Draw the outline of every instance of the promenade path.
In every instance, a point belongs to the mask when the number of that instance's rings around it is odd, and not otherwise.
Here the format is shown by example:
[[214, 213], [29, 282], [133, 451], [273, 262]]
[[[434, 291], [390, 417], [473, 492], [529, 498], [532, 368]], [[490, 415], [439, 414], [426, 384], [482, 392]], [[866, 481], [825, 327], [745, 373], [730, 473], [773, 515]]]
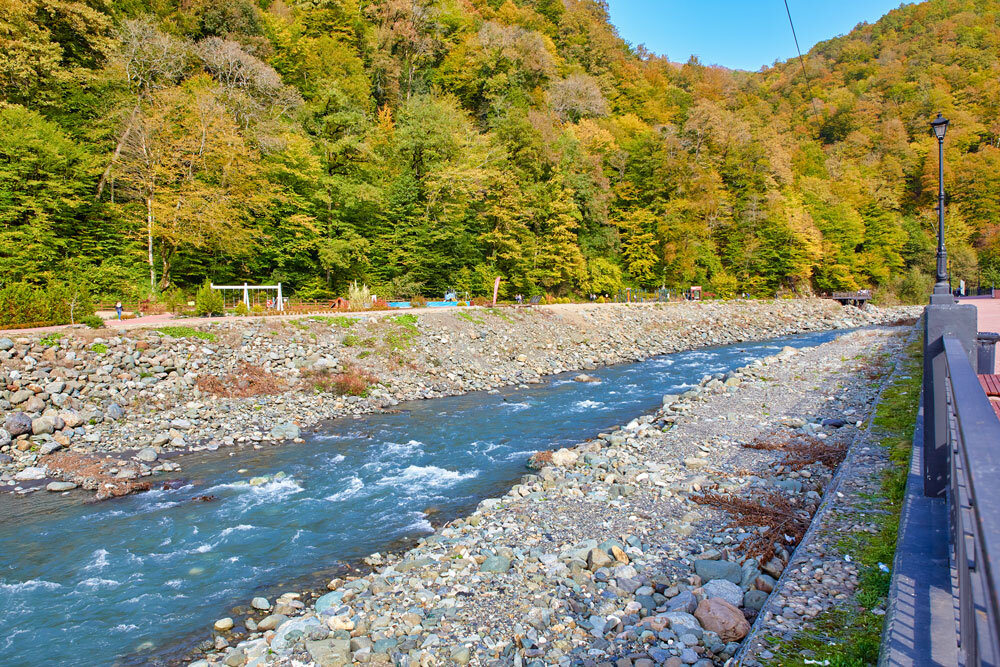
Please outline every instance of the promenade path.
[[[960, 303], [969, 303], [976, 306], [978, 311], [978, 331], [982, 332], [985, 331], [1000, 333], [1000, 299], [995, 299], [987, 297], [968, 297], [960, 299]], [[998, 356], [997, 369], [993, 372], [1000, 373], [1000, 356]]]

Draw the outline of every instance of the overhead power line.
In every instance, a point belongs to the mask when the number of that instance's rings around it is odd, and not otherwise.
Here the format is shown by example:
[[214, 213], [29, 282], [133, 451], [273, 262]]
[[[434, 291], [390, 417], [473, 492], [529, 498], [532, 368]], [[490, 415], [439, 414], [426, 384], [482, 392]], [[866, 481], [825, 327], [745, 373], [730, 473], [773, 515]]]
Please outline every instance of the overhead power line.
[[808, 73], [806, 69], [804, 59], [799, 44], [788, 2], [788, 0], [784, 0], [785, 7], [792, 33], [800, 63], [807, 86], [807, 92], [809, 93], [815, 115], [819, 115], [815, 99], [811, 92], [811, 84]]

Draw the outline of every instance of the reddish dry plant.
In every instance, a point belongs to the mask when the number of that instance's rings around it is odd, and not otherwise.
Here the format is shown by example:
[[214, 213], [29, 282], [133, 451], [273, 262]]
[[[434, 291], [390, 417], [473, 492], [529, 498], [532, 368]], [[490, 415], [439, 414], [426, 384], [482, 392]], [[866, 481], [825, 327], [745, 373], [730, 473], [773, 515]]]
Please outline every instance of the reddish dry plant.
[[353, 396], [366, 396], [370, 386], [377, 383], [377, 378], [366, 371], [350, 366], [346, 366], [342, 372], [335, 373], [328, 371], [311, 371], [305, 374], [305, 380], [311, 388], [319, 392]]
[[284, 381], [261, 368], [245, 362], [240, 362], [238, 369], [234, 372], [222, 377], [210, 376], [200, 376], [197, 381], [197, 387], [203, 391], [224, 398], [244, 398], [262, 395], [272, 395], [282, 393], [287, 389]]
[[527, 466], [532, 469], [539, 470], [547, 464], [552, 462], [553, 458], [553, 452], [549, 450], [543, 450], [535, 453], [530, 457]]
[[[751, 528], [750, 535], [743, 543], [743, 548], [747, 554], [758, 558], [759, 562], [765, 563], [775, 555], [775, 543], [790, 545], [799, 544], [810, 524], [815, 507], [806, 508], [794, 505], [792, 501], [779, 491], [757, 492], [746, 499], [729, 494], [709, 493], [690, 497], [694, 502], [725, 511], [731, 516], [730, 527]], [[758, 527], [765, 527], [761, 532]]]
[[122, 465], [88, 455], [69, 451], [61, 451], [45, 457], [45, 463], [50, 471], [58, 471], [61, 478], [72, 481], [87, 489], [96, 491], [96, 499], [103, 500], [151, 489], [151, 482], [132, 479], [120, 479], [113, 476], [107, 469], [114, 466], [122, 467]]
[[845, 443], [820, 439], [808, 436], [785, 436], [775, 433], [744, 444], [743, 448], [768, 451], [779, 451], [785, 453], [784, 463], [794, 470], [799, 470], [814, 463], [819, 463], [832, 470], [836, 468], [845, 459], [847, 452], [847, 447]]

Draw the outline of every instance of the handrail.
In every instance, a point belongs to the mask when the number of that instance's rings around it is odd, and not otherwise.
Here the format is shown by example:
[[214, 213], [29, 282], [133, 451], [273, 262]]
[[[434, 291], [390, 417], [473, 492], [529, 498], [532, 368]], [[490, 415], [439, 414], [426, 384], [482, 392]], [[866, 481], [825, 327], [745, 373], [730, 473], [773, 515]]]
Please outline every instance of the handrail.
[[945, 335], [943, 341], [946, 370], [947, 407], [951, 466], [949, 491], [952, 521], [951, 527], [958, 587], [958, 623], [960, 648], [966, 665], [1000, 665], [1000, 530], [1000, 423], [958, 338]]

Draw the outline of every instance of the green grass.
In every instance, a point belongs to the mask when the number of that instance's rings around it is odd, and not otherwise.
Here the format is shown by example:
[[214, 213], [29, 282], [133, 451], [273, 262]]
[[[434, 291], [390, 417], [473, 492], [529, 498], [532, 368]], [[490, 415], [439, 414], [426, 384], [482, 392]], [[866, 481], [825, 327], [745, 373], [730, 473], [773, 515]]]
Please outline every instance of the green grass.
[[354, 334], [349, 334], [344, 337], [342, 343], [344, 347], [356, 347], [362, 345], [362, 339], [358, 336]]
[[92, 351], [98, 354], [105, 354], [108, 350], [107, 345], [102, 343], [96, 343], [91, 346]]
[[156, 329], [156, 331], [175, 338], [195, 338], [210, 341], [216, 341], [216, 335], [212, 333], [197, 330], [191, 327], [181, 326], [164, 326]]
[[63, 334], [59, 332], [52, 332], [40, 339], [39, 343], [44, 347], [48, 347], [56, 345], [58, 341], [62, 338]]
[[320, 322], [326, 323], [332, 326], [348, 329], [355, 325], [359, 321], [355, 318], [342, 316], [314, 316], [310, 319]]
[[456, 314], [457, 317], [471, 323], [480, 325], [484, 323], [484, 320], [480, 317], [478, 317], [472, 313], [459, 311]]
[[514, 321], [512, 317], [508, 314], [498, 309], [493, 308], [489, 308], [484, 311], [489, 313], [509, 323], [513, 323]]
[[922, 341], [917, 340], [909, 346], [899, 374], [885, 390], [876, 409], [873, 424], [881, 445], [888, 449], [890, 465], [883, 473], [879, 494], [863, 494], [868, 520], [879, 528], [875, 534], [862, 531], [845, 535], [835, 545], [842, 556], [849, 555], [859, 568], [858, 587], [853, 600], [822, 613], [816, 617], [806, 630], [790, 641], [769, 637], [775, 664], [794, 666], [804, 665], [807, 658], [813, 661], [828, 661], [833, 667], [864, 667], [878, 663], [884, 615], [873, 613], [885, 608], [892, 573], [883, 571], [879, 565], [892, 566], [897, 542], [899, 518], [904, 497], [922, 379]]
[[383, 320], [388, 326], [388, 330], [383, 334], [383, 341], [386, 346], [392, 352], [398, 352], [409, 348], [412, 340], [419, 335], [419, 330], [417, 326], [418, 316], [413, 314], [404, 314], [394, 317], [388, 317]]

